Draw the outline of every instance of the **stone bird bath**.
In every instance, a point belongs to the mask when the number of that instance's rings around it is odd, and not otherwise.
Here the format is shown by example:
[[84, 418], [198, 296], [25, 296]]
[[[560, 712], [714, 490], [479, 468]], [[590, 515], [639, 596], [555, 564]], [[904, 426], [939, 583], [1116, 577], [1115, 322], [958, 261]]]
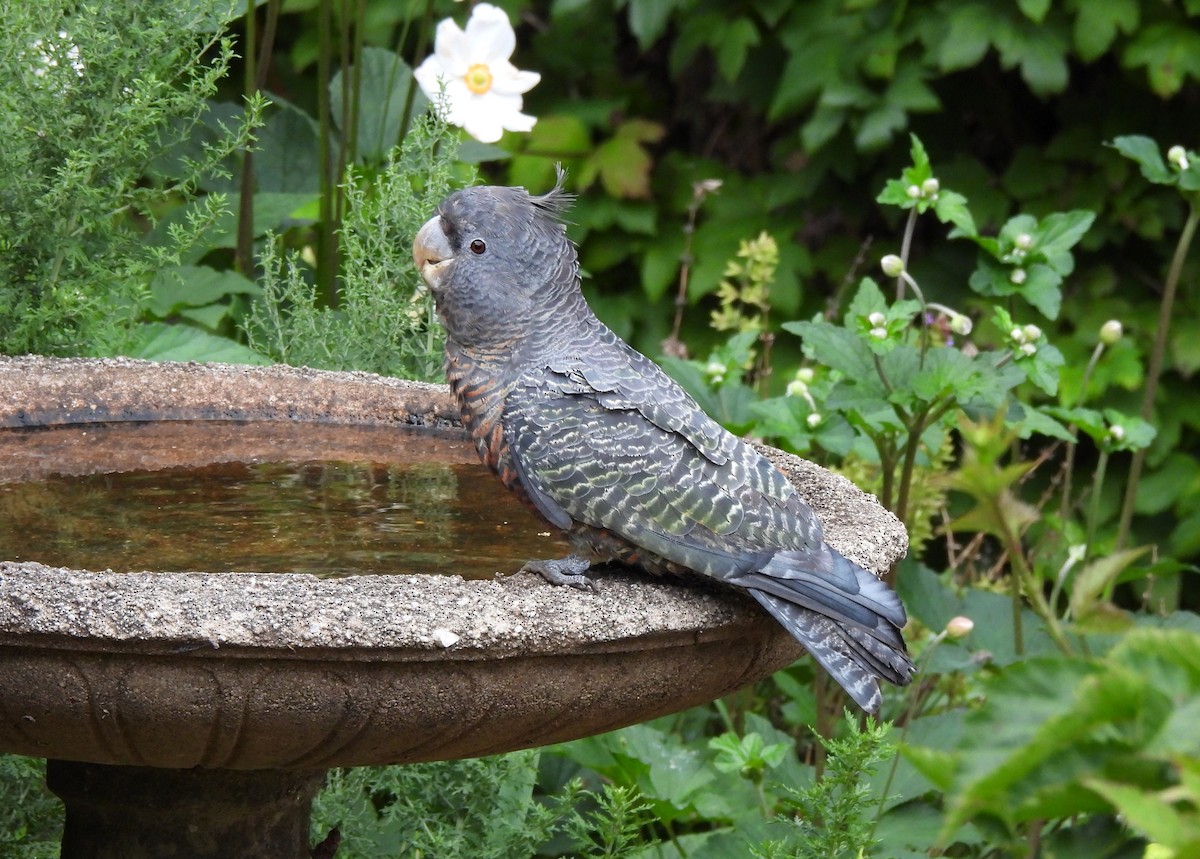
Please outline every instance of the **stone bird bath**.
[[[48, 783], [67, 805], [63, 857], [308, 857], [310, 803], [329, 767], [416, 762], [486, 755], [604, 732], [720, 697], [800, 658], [802, 649], [750, 601], [730, 592], [618, 572], [601, 573], [599, 593], [552, 587], [531, 576], [479, 581], [399, 569], [396, 574], [322, 578], [300, 573], [106, 572], [47, 567], [33, 544], [16, 560], [0, 558], [0, 751], [49, 758]], [[297, 369], [24, 357], [0, 359], [0, 483], [23, 483], [53, 474], [102, 473], [221, 461], [241, 427], [278, 427], [278, 437], [252, 441], [296, 459], [353, 457], [357, 430], [389, 426], [397, 435], [434, 432], [464, 462], [475, 457], [446, 388], [367, 375]], [[792, 456], [773, 455], [823, 518], [830, 544], [869, 569], [884, 572], [906, 551], [906, 532], [894, 518], [849, 482]], [[182, 420], [213, 422], [213, 441], [183, 447], [154, 441], [112, 449], [90, 435], [47, 450], [38, 427]], [[297, 426], [321, 426], [318, 438], [294, 436]], [[496, 505], [516, 504], [498, 490]]]

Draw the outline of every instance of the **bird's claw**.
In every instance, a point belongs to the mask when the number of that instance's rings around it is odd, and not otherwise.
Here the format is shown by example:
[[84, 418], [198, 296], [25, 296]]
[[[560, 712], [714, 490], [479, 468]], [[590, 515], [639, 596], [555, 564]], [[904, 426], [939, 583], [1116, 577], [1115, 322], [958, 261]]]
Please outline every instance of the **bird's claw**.
[[583, 574], [591, 567], [590, 561], [577, 555], [571, 555], [565, 558], [548, 560], [531, 560], [524, 564], [518, 572], [533, 572], [538, 574], [549, 583], [555, 585], [565, 585], [598, 593], [599, 589], [592, 579]]

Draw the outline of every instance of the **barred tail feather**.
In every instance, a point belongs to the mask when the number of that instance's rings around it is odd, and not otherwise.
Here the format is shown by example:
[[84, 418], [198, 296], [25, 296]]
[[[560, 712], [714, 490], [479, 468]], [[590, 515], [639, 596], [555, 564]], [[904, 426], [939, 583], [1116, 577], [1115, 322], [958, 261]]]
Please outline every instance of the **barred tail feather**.
[[878, 713], [881, 697], [878, 678], [900, 686], [909, 683], [914, 668], [899, 630], [907, 619], [898, 597], [882, 581], [827, 547], [816, 553], [780, 552], [761, 571], [740, 575], [732, 582], [744, 587], [794, 636], [864, 711]]

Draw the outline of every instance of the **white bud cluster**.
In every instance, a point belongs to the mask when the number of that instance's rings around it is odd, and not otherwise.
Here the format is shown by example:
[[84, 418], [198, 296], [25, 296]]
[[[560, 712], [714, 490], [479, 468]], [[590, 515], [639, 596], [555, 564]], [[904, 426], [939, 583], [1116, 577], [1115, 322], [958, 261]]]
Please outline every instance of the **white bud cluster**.
[[1168, 161], [1177, 167], [1181, 172], [1187, 170], [1190, 166], [1186, 151], [1181, 145], [1173, 145], [1168, 151], [1167, 155]]

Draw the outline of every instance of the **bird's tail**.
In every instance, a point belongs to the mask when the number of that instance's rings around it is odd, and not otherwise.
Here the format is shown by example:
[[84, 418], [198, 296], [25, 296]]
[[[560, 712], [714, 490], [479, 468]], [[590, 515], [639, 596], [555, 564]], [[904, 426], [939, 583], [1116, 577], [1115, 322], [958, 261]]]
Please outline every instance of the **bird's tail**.
[[782, 624], [865, 711], [877, 714], [881, 700], [878, 678], [900, 686], [908, 683], [914, 670], [900, 631], [907, 619], [898, 596], [873, 574], [854, 564], [825, 544], [815, 552], [786, 550], [775, 553], [759, 571], [741, 575], [733, 582], [744, 587]]

